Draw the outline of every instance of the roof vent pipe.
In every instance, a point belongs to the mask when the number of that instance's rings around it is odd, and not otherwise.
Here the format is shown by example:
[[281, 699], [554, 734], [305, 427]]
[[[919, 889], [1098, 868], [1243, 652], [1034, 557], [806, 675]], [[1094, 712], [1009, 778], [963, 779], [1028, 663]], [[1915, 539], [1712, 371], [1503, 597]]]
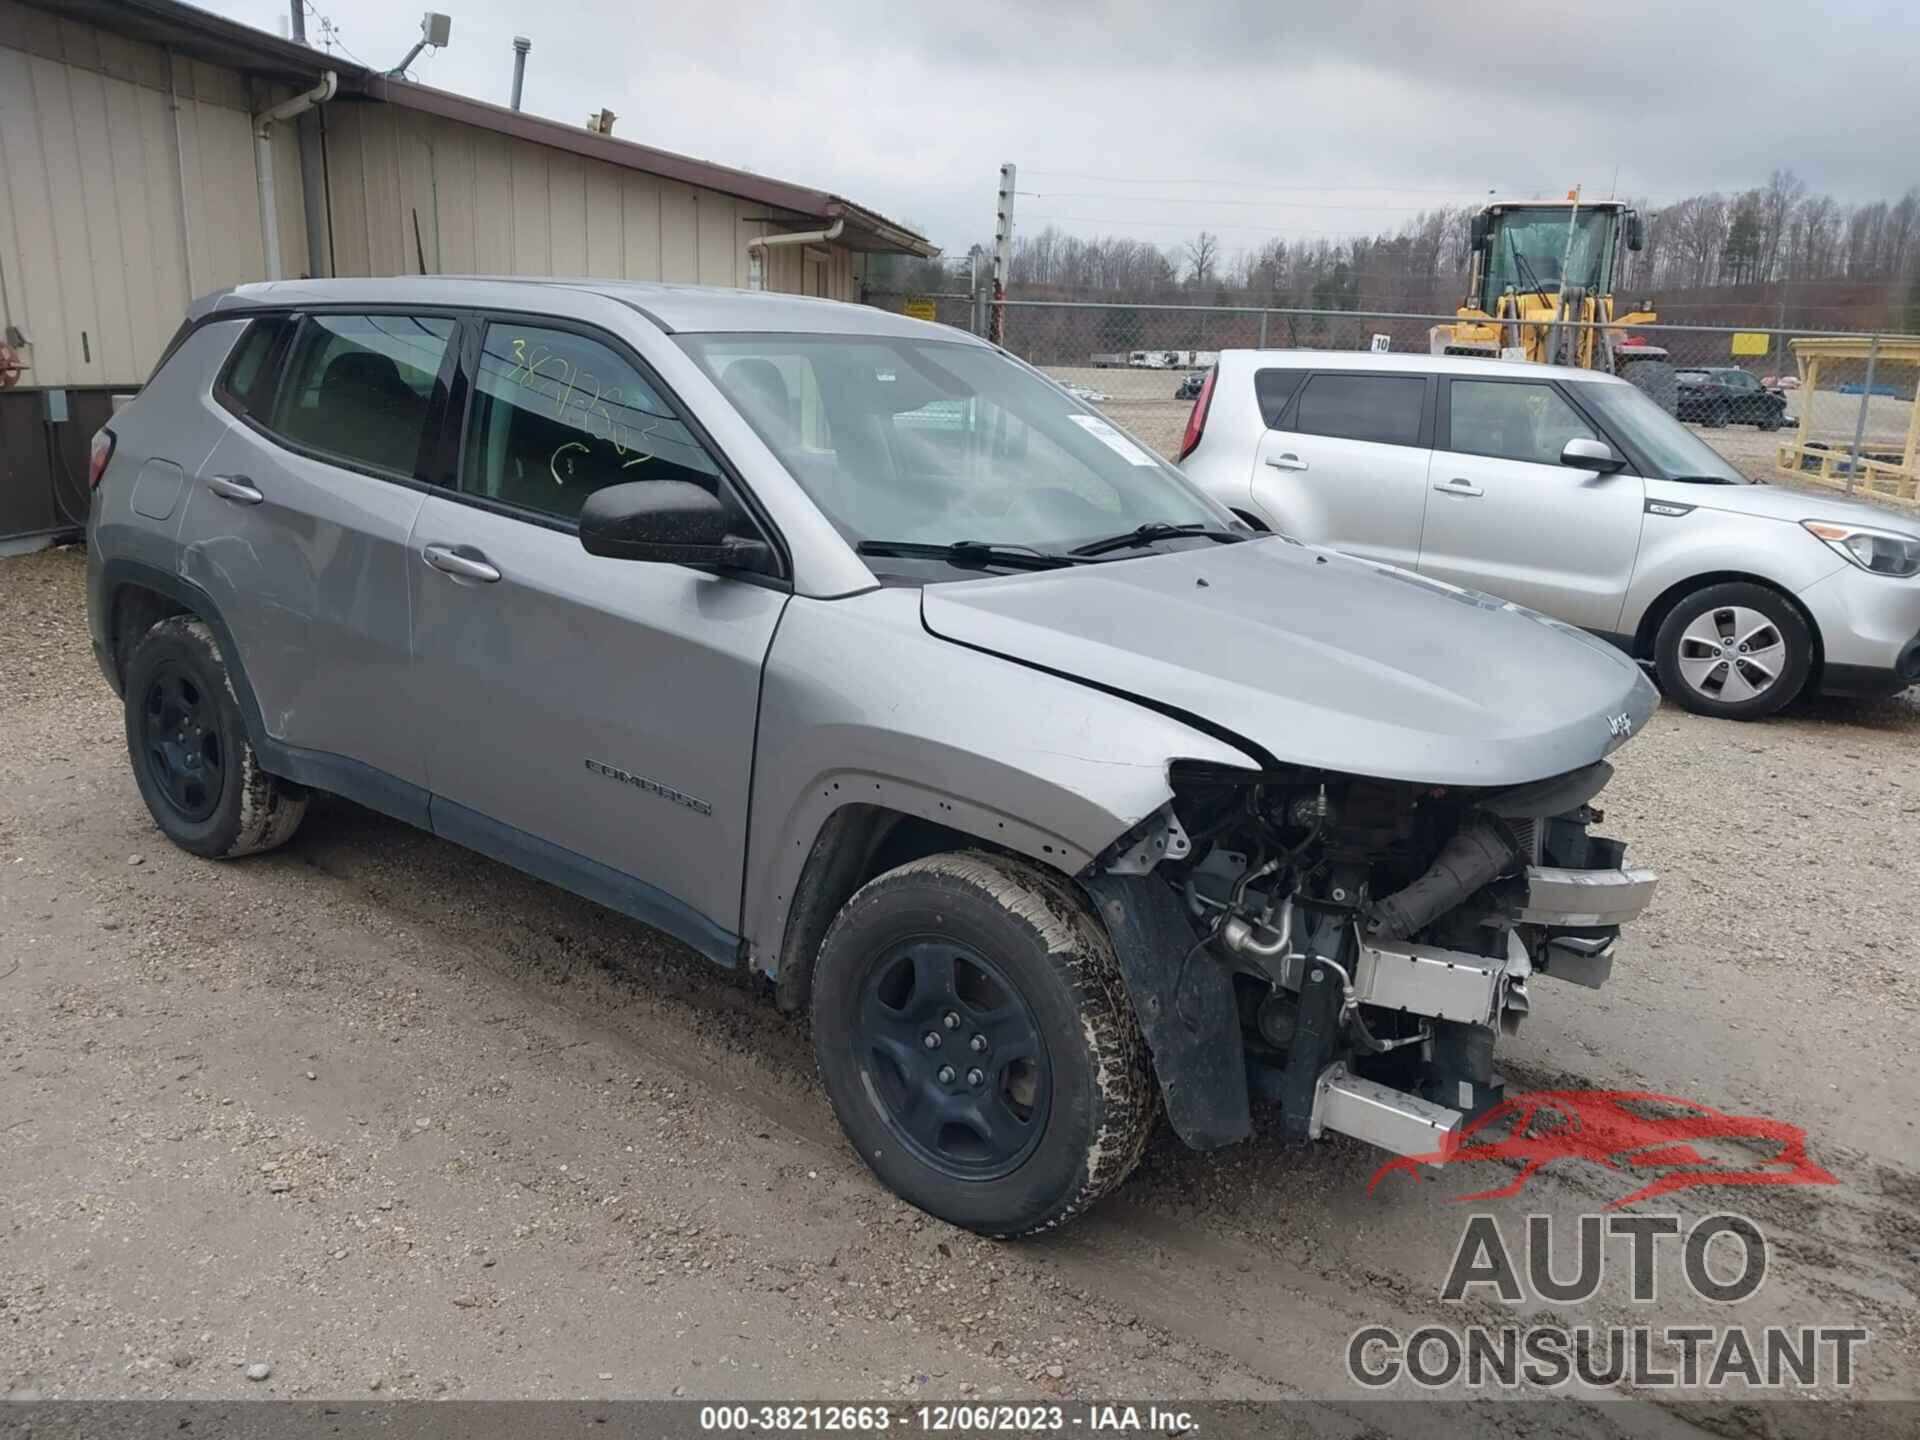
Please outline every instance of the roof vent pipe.
[[515, 56], [510, 106], [512, 110], [519, 111], [522, 107], [522, 96], [526, 59], [531, 47], [530, 38], [523, 36], [515, 36], [512, 42]]

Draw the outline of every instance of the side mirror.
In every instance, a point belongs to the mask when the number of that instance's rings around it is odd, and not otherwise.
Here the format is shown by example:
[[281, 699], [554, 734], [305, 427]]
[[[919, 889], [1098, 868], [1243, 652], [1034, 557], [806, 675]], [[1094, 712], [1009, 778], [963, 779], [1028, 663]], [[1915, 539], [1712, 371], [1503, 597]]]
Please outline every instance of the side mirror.
[[1629, 251], [1638, 252], [1644, 249], [1645, 235], [1643, 221], [1639, 211], [1635, 209], [1626, 211], [1626, 244]]
[[772, 556], [767, 546], [757, 539], [746, 539], [730, 534], [738, 518], [726, 501], [701, 486], [684, 481], [652, 480], [608, 486], [588, 496], [579, 518], [579, 539], [586, 552], [603, 557], [710, 568], [765, 569]]
[[1567, 441], [1561, 453], [1560, 463], [1565, 466], [1591, 471], [1597, 474], [1612, 474], [1624, 468], [1626, 462], [1604, 442], [1587, 438], [1575, 438]]
[[1470, 252], [1478, 252], [1487, 248], [1490, 232], [1490, 217], [1483, 212], [1474, 216], [1470, 226]]

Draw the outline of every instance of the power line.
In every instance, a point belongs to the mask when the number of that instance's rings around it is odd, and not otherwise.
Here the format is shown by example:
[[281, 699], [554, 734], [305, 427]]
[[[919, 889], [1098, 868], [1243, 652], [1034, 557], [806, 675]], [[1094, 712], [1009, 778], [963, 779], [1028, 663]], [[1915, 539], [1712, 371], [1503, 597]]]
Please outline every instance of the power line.
[[[1508, 197], [1515, 203], [1526, 203], [1526, 197], [1557, 201], [1572, 187], [1565, 184], [1493, 184], [1484, 190], [1475, 188], [1426, 189], [1387, 183], [1360, 185], [1291, 185], [1250, 182], [1242, 178], [1162, 177], [1142, 177], [1029, 168], [1026, 175], [1093, 181], [1122, 185], [1216, 185], [1244, 191], [1313, 194], [1379, 193], [1401, 196], [1427, 196], [1458, 201], [1464, 193], [1483, 204], [1489, 198]], [[1629, 198], [1652, 202], [1677, 201], [1719, 191], [1647, 191], [1628, 185]], [[1118, 193], [1099, 198], [1131, 199], [1148, 197]]]
[[[1200, 205], [1207, 204], [1289, 210], [1296, 209], [1369, 212], [1384, 211], [1419, 213], [1431, 213], [1436, 207], [1428, 205], [1369, 204], [1363, 203], [1327, 203], [1217, 197], [1190, 197], [1151, 195], [1117, 195], [1099, 192], [1071, 192], [1017, 191], [1018, 195], [1030, 198], [1104, 199], [1120, 199], [1130, 203], [1166, 203], [1182, 205]], [[1465, 201], [1462, 205], [1473, 205], [1473, 201]]]
[[1377, 232], [1365, 230], [1333, 231], [1302, 230], [1292, 227], [1190, 220], [1176, 221], [1163, 221], [1070, 215], [1039, 215], [1024, 216], [1027, 221], [1044, 221], [1125, 227], [1172, 228], [1188, 231], [1207, 229], [1249, 230], [1261, 233], [1312, 238], [1378, 238]]
[[1303, 186], [1250, 183], [1242, 179], [1206, 179], [1195, 177], [1134, 177], [1033, 169], [1027, 169], [1026, 174], [1125, 184], [1155, 184], [1174, 185], [1195, 184], [1218, 185], [1247, 190], [1264, 190], [1294, 193], [1349, 193], [1388, 192], [1406, 195], [1458, 196], [1461, 192], [1459, 188], [1425, 190], [1389, 184], [1356, 185]]
[[347, 45], [337, 23], [322, 13], [308, 0], [302, 0], [303, 7], [320, 25], [323, 45], [330, 50], [336, 44], [347, 57], [369, 71], [374, 68]]

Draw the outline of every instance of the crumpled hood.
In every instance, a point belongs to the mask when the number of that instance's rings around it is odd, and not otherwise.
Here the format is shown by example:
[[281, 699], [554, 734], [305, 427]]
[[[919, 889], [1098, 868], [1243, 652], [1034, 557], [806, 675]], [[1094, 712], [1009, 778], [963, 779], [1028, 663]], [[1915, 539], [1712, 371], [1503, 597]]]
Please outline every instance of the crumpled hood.
[[1528, 610], [1389, 567], [1303, 546], [1278, 536], [1090, 566], [930, 586], [923, 589], [923, 619], [931, 634], [1191, 715], [1287, 763], [1387, 779], [1476, 786], [1516, 784], [1562, 773], [1596, 761], [1642, 727], [1656, 705], [1656, 692], [1635, 663], [1606, 643]]

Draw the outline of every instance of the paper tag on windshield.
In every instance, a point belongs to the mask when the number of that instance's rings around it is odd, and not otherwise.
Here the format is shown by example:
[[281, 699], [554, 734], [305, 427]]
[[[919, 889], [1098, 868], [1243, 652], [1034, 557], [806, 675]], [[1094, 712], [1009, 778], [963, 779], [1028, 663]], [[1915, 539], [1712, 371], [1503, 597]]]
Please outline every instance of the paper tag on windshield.
[[1074, 412], [1066, 417], [1134, 466], [1152, 466], [1156, 464], [1155, 459], [1100, 417]]

